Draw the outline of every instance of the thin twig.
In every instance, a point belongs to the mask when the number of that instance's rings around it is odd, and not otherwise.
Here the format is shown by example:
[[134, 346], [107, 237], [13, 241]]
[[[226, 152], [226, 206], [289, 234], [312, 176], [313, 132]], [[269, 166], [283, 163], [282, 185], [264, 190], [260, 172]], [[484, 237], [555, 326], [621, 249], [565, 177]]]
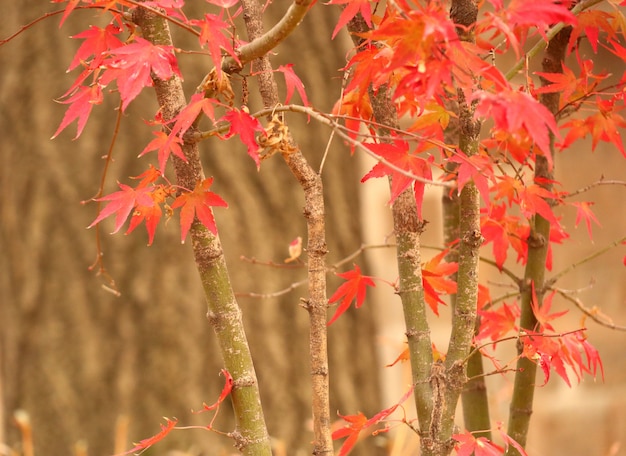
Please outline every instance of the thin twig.
[[283, 289], [274, 292], [266, 293], [257, 293], [253, 292], [243, 293], [235, 293], [235, 296], [240, 297], [246, 297], [264, 299], [268, 299], [278, 297], [286, 294], [301, 286], [308, 284], [309, 280], [307, 278], [291, 284], [287, 287]]
[[[394, 171], [416, 181], [426, 184], [436, 186], [447, 188], [455, 188], [456, 184], [449, 182], [434, 181], [411, 173], [401, 168], [375, 153], [371, 150], [363, 143], [352, 138], [341, 130], [341, 126], [334, 120], [334, 116], [327, 115], [308, 107], [296, 105], [290, 105], [286, 106], [281, 106], [271, 109], [265, 109], [254, 114], [254, 117], [260, 117], [277, 112], [285, 112], [285, 111], [302, 113], [307, 115], [330, 127], [344, 140], [356, 147], [358, 147], [378, 162], [388, 167]], [[211, 137], [222, 131], [226, 131], [229, 126], [223, 126], [218, 128], [194, 134], [193, 138], [198, 141]], [[428, 142], [434, 142], [431, 140], [424, 140]]]
[[626, 326], [618, 325], [612, 322], [610, 318], [599, 311], [595, 306], [590, 309], [583, 304], [580, 299], [573, 296], [571, 294], [568, 290], [564, 290], [557, 288], [550, 288], [559, 293], [564, 298], [575, 305], [581, 312], [602, 326], [612, 329], [622, 331], [626, 331]]
[[[96, 195], [81, 204], [85, 204], [89, 201], [96, 201], [96, 214], [100, 213], [102, 203], [99, 199], [103, 196], [104, 188], [109, 168], [113, 160], [113, 153], [116, 142], [118, 136], [123, 115], [122, 108], [122, 101], [120, 100], [117, 111], [116, 121], [113, 133], [106, 156], [99, 187]], [[103, 261], [102, 239], [101, 230], [101, 225], [97, 224], [95, 228], [95, 235], [97, 255], [95, 262], [88, 268], [91, 272], [97, 265], [98, 268], [97, 275], [100, 275], [109, 283], [102, 288], [118, 297], [122, 295], [117, 288], [114, 280], [107, 271]]]
[[573, 197], [586, 192], [590, 190], [595, 187], [603, 185], [609, 185], [626, 186], [626, 181], [614, 180], [605, 180], [603, 175], [599, 180], [577, 190], [573, 192], [571, 192], [566, 195], [562, 196], [563, 199]]
[[623, 237], [612, 242], [603, 248], [582, 259], [577, 262], [571, 264], [556, 274], [551, 278], [545, 282], [545, 288], [551, 288], [560, 278], [586, 263], [608, 252], [620, 244], [626, 242], [626, 236]]

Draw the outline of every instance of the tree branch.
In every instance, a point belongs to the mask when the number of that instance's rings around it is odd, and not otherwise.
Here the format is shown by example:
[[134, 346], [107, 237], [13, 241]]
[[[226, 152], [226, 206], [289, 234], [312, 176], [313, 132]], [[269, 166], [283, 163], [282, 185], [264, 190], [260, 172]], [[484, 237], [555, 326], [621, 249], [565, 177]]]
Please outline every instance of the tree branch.
[[[397, 244], [397, 259], [399, 274], [398, 293], [402, 302], [409, 348], [415, 401], [422, 439], [421, 448], [430, 437], [429, 433], [432, 419], [433, 403], [433, 388], [430, 380], [433, 367], [433, 360], [429, 325], [427, 319], [423, 285], [422, 280], [420, 242], [424, 224], [417, 216], [415, 197], [410, 190], [406, 190], [393, 202], [392, 213]], [[399, 128], [397, 113], [387, 86], [381, 86], [375, 91], [369, 88], [369, 94], [375, 120], [381, 125], [377, 132], [386, 136], [390, 130]], [[367, 32], [369, 28], [361, 16], [357, 14], [347, 25], [357, 49], [364, 41], [357, 34]], [[422, 452], [424, 456], [430, 453]]]
[[[310, 351], [314, 432], [313, 455], [332, 455], [333, 449], [330, 426], [329, 376], [327, 346], [327, 309], [325, 256], [327, 252], [325, 233], [325, 209], [321, 176], [313, 170], [289, 134], [287, 140], [290, 144], [292, 152], [283, 153], [284, 160], [304, 191], [305, 201], [304, 214], [307, 222], [308, 288], [309, 296], [305, 303], [310, 319]], [[245, 23], [251, 47], [241, 47], [240, 52], [241, 63], [257, 58], [253, 63], [253, 72], [257, 74], [260, 92], [265, 108], [274, 109], [279, 103], [277, 87], [267, 53], [271, 49], [289, 34], [299, 23], [308, 9], [310, 2], [307, 0], [295, 2], [283, 19], [266, 34], [263, 33], [260, 5], [254, 0], [242, 0]], [[235, 66], [226, 69], [233, 72]]]
[[[533, 297], [532, 289], [534, 285], [537, 302], [542, 303], [545, 290], [545, 278], [547, 254], [549, 245], [550, 228], [550, 222], [536, 213], [528, 239], [528, 257], [524, 277], [524, 284], [521, 295], [520, 331], [534, 331], [537, 323], [531, 304]], [[526, 443], [533, 404], [537, 364], [521, 355], [517, 364], [517, 372], [515, 376], [513, 396], [511, 401], [508, 428], [507, 434], [523, 447]], [[571, 31], [571, 26], [562, 29], [551, 39], [542, 62], [543, 71], [550, 73], [562, 73], [562, 63]], [[547, 190], [552, 191], [553, 171], [544, 155], [536, 155], [535, 176], [535, 182]], [[559, 93], [548, 93], [541, 96], [541, 102], [554, 114], [558, 111]], [[518, 451], [511, 445], [506, 454], [510, 456], [519, 455]], [[551, 134], [551, 149], [553, 149], [554, 138]], [[521, 344], [518, 348], [518, 354], [523, 353]], [[548, 81], [542, 79], [542, 84], [547, 85]], [[549, 152], [554, 155], [554, 149]]]
[[222, 63], [222, 70], [229, 74], [240, 70], [248, 63], [264, 56], [288, 37], [291, 33], [301, 22], [310, 8], [313, 0], [295, 0], [290, 6], [285, 14], [268, 32], [259, 34], [253, 38], [251, 42], [242, 46], [237, 50], [238, 62], [233, 58], [229, 56], [224, 59]]
[[[219, 237], [214, 235], [196, 219], [193, 223], [190, 230], [195, 261], [200, 275], [209, 309], [207, 316], [215, 331], [217, 336], [225, 366], [234, 379], [231, 395], [237, 426], [233, 435], [236, 447], [245, 455], [253, 456], [271, 456], [271, 448], [260, 399], [257, 381], [243, 325], [241, 312], [233, 293]], [[154, 86], [161, 112], [165, 122], [170, 122], [186, 104], [184, 93], [180, 79], [175, 76], [166, 81], [153, 77]], [[178, 185], [185, 188], [194, 188], [196, 182], [204, 178], [197, 143], [185, 141], [182, 148], [188, 162], [176, 157], [174, 163]], [[146, 8], [137, 8], [133, 14], [133, 20], [142, 30], [144, 38], [158, 45], [173, 45], [167, 21]]]

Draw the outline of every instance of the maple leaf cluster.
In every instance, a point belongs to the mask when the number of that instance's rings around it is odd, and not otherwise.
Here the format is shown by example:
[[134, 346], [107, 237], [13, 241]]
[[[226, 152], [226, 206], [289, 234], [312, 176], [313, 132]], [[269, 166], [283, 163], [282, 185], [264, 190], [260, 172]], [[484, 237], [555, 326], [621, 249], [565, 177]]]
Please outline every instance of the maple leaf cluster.
[[96, 200], [107, 202], [106, 206], [89, 226], [91, 228], [109, 216], [115, 215], [115, 224], [113, 233], [118, 232], [132, 213], [127, 233], [132, 232], [141, 222], [145, 222], [149, 240], [148, 245], [152, 244], [158, 224], [163, 214], [163, 206], [169, 213], [175, 208], [180, 208], [181, 242], [184, 242], [188, 232], [195, 217], [214, 234], [218, 234], [213, 215], [212, 207], [227, 207], [227, 203], [218, 195], [209, 190], [214, 178], [209, 178], [198, 182], [193, 191], [182, 191], [169, 206], [165, 200], [176, 192], [174, 186], [167, 184], [155, 184], [154, 182], [162, 176], [154, 167], [150, 167], [147, 171], [134, 179], [140, 179], [140, 184], [136, 188], [123, 184], [119, 184], [120, 190]]
[[[112, 19], [105, 27], [93, 26], [71, 37], [82, 41], [67, 70], [81, 70], [73, 84], [60, 98], [60, 103], [67, 104], [68, 108], [53, 137], [57, 136], [71, 124], [77, 120], [76, 140], [82, 133], [94, 107], [102, 103], [105, 91], [115, 85], [120, 98], [120, 107], [123, 112], [144, 88], [153, 86], [155, 80], [168, 80], [175, 77], [182, 79], [174, 47], [154, 44], [136, 34], [135, 25], [126, 21], [136, 7], [158, 10], [177, 20], [198, 37], [199, 48], [207, 50], [215, 65], [215, 69], [191, 97], [187, 105], [171, 119], [163, 119], [159, 112], [149, 124], [158, 126], [153, 138], [139, 154], [140, 158], [153, 151], [157, 152], [158, 170], [152, 168], [137, 178], [141, 181], [135, 187], [120, 183], [118, 191], [96, 200], [108, 203], [89, 227], [93, 226], [110, 216], [115, 215], [114, 233], [119, 231], [130, 216], [128, 234], [144, 221], [148, 232], [150, 246], [153, 242], [157, 226], [165, 212], [169, 218], [173, 209], [180, 209], [181, 235], [183, 242], [195, 218], [213, 233], [217, 231], [211, 207], [227, 205], [220, 197], [208, 190], [213, 179], [198, 182], [195, 189], [180, 189], [168, 184], [154, 184], [158, 178], [163, 178], [168, 162], [172, 156], [186, 162], [184, 148], [186, 142], [196, 140], [185, 135], [203, 116], [212, 122], [215, 131], [213, 135], [225, 139], [238, 136], [258, 168], [260, 164], [258, 135], [265, 135], [265, 130], [257, 118], [250, 114], [246, 106], [233, 107], [233, 95], [228, 78], [220, 69], [225, 54], [239, 63], [237, 48], [241, 43], [232, 34], [232, 21], [241, 11], [228, 15], [228, 23], [224, 18], [227, 10], [238, 2], [230, 0], [215, 0], [210, 2], [222, 8], [220, 14], [207, 14], [201, 19], [187, 18], [183, 11], [184, 0], [162, 0], [145, 2], [139, 7], [136, 2], [99, 0], [53, 0], [54, 3], [65, 3], [61, 25], [77, 7], [103, 9], [110, 12]], [[286, 92], [285, 103], [289, 102], [296, 90], [306, 107], [308, 101], [302, 82], [295, 73], [292, 64], [279, 66], [276, 71], [284, 75]], [[171, 205], [167, 204], [167, 198], [179, 193]]]
[[[620, 70], [617, 75], [595, 70], [593, 59], [578, 46], [582, 39], [588, 40], [594, 55], [600, 50], [613, 54], [622, 65], [626, 60], [626, 49], [622, 45], [626, 31], [626, 18], [614, 0], [607, 9], [583, 9], [578, 1], [544, 0], [539, 2], [488, 0], [491, 8], [469, 27], [455, 26], [443, 2], [390, 2], [383, 7], [359, 0], [332, 0], [328, 3], [345, 5], [333, 34], [333, 38], [359, 14], [370, 29], [358, 34], [358, 44], [348, 61], [349, 79], [332, 113], [343, 119], [353, 153], [357, 142], [379, 161], [361, 180], [384, 177], [391, 179], [390, 205], [405, 191], [413, 193], [420, 219], [425, 188], [430, 184], [441, 184], [433, 176], [441, 173], [443, 181], [450, 184], [445, 191], [460, 193], [470, 181], [477, 187], [482, 200], [481, 227], [484, 248], [490, 248], [497, 269], [508, 274], [507, 261], [526, 265], [533, 226], [539, 216], [550, 224], [545, 268], [552, 271], [552, 247], [570, 238], [561, 218], [564, 210], [575, 209], [575, 226], [582, 224], [592, 240], [592, 224], [600, 225], [590, 201], [571, 201], [575, 194], [560, 190], [557, 182], [534, 177], [538, 157], [546, 160], [550, 169], [554, 166], [555, 153], [564, 153], [576, 142], [590, 136], [592, 151], [602, 142], [610, 143], [626, 157], [623, 141], [626, 75]], [[554, 293], [549, 293], [539, 302], [533, 290], [532, 310], [538, 323], [534, 331], [520, 331], [520, 308], [517, 301], [493, 302], [482, 286], [478, 300], [479, 329], [474, 342], [500, 371], [503, 365], [486, 349], [515, 338], [523, 349], [521, 355], [540, 365], [547, 382], [554, 371], [570, 386], [572, 374], [580, 381], [584, 374], [603, 376], [602, 362], [596, 349], [588, 342], [583, 329], [560, 334], [553, 325], [565, 312], [551, 312]], [[547, 42], [556, 23], [571, 27], [567, 49], [568, 58], [559, 72], [532, 72], [525, 66], [524, 53], [537, 41]], [[444, 252], [422, 266], [425, 300], [436, 315], [442, 301], [440, 294], [456, 294], [456, 263], [443, 263]], [[490, 128], [480, 137], [478, 150], [469, 157], [458, 144], [447, 143], [458, 116], [456, 105], [471, 104], [473, 118]], [[390, 97], [400, 118], [411, 120], [405, 132], [392, 130], [384, 139], [376, 136], [371, 95], [382, 90]], [[360, 308], [374, 279], [365, 275], [357, 267], [341, 276], [346, 280], [328, 302], [342, 301], [331, 322], [354, 301]], [[455, 435], [457, 454], [502, 454], [506, 449], [466, 432]], [[510, 74], [501, 71], [495, 61], [507, 53], [522, 63]], [[558, 95], [558, 106], [554, 112], [545, 106], [544, 97]], [[522, 85], [510, 82], [519, 69], [526, 73]], [[345, 421], [363, 426], [367, 418], [355, 415]], [[389, 366], [410, 359], [407, 348]], [[458, 39], [458, 31], [476, 38], [473, 44]], [[348, 436], [352, 446], [355, 436], [344, 429], [342, 436]], [[520, 447], [504, 435], [505, 444]]]

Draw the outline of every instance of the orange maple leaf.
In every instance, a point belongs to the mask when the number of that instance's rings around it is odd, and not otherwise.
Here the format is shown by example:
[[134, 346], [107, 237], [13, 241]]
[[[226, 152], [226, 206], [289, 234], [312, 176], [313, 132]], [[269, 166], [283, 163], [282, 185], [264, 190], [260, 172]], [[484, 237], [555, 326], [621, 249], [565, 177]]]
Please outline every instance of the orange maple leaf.
[[449, 251], [443, 251], [434, 257], [422, 267], [422, 279], [425, 295], [425, 299], [434, 313], [438, 316], [438, 304], [446, 304], [440, 299], [439, 295], [443, 293], [448, 294], [454, 294], [457, 290], [457, 282], [444, 278], [458, 271], [458, 263], [451, 263], [441, 262]]
[[208, 190], [213, 182], [213, 178], [208, 178], [202, 181], [198, 181], [193, 192], [186, 192], [179, 195], [171, 206], [173, 208], [181, 207], [180, 219], [181, 231], [181, 241], [183, 244], [187, 235], [195, 216], [207, 228], [214, 234], [217, 234], [217, 229], [211, 207], [214, 206], [228, 207], [228, 204], [218, 195]]
[[[414, 391], [412, 386], [397, 403], [390, 407], [381, 411], [369, 419], [361, 412], [355, 415], [344, 416], [339, 414], [339, 416], [347, 422], [346, 426], [332, 433], [332, 440], [340, 439], [344, 437], [348, 437], [344, 442], [339, 452], [339, 456], [346, 456], [350, 452], [357, 441], [361, 432], [374, 425], [379, 423], [393, 413]], [[384, 429], [376, 431], [377, 433], [384, 432]]]
[[327, 324], [329, 326], [343, 314], [349, 307], [352, 302], [356, 299], [356, 308], [361, 307], [365, 298], [367, 286], [376, 287], [371, 277], [362, 275], [359, 266], [355, 264], [353, 270], [338, 274], [336, 275], [348, 281], [341, 285], [329, 299], [329, 304], [337, 301], [341, 301], [334, 315]]

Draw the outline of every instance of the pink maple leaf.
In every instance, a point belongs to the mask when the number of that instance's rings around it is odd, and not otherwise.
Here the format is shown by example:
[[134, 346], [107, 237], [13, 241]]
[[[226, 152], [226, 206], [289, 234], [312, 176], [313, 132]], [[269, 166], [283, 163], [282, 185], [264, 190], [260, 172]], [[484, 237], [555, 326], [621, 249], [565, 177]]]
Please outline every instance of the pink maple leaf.
[[116, 79], [122, 102], [122, 110], [125, 110], [128, 105], [141, 91], [145, 87], [152, 86], [152, 75], [162, 80], [167, 80], [176, 75], [182, 78], [172, 46], [156, 45], [142, 38], [136, 37], [134, 42], [111, 51], [111, 57], [103, 62], [108, 68], [99, 81], [105, 85]]

